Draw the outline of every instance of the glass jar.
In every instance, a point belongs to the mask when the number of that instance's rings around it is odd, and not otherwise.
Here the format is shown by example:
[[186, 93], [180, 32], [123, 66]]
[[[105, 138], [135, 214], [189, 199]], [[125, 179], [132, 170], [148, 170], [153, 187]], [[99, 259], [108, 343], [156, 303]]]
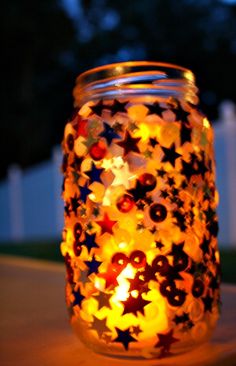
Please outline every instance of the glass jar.
[[63, 193], [65, 204], [65, 225], [61, 250], [65, 260], [67, 272], [66, 299], [72, 325], [79, 337], [88, 347], [101, 354], [123, 358], [162, 358], [185, 351], [207, 340], [215, 326], [219, 313], [220, 294], [219, 289], [220, 276], [217, 237], [218, 226], [216, 212], [218, 198], [215, 186], [215, 168], [213, 146], [213, 131], [210, 122], [198, 109], [197, 90], [192, 72], [176, 65], [151, 62], [126, 62], [101, 67], [88, 71], [79, 76], [74, 90], [75, 112], [71, 120], [66, 124], [63, 145], [64, 156], [62, 168], [64, 174]]

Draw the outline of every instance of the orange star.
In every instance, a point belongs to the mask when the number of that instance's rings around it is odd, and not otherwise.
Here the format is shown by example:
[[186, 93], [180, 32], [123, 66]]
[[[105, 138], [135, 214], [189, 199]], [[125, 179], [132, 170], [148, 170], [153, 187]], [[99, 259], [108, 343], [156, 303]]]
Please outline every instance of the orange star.
[[100, 226], [102, 230], [101, 231], [101, 235], [107, 232], [108, 233], [113, 234], [113, 233], [112, 229], [114, 225], [115, 225], [117, 221], [110, 220], [110, 219], [107, 213], [105, 213], [104, 216], [103, 220], [99, 221], [96, 221], [99, 226]]

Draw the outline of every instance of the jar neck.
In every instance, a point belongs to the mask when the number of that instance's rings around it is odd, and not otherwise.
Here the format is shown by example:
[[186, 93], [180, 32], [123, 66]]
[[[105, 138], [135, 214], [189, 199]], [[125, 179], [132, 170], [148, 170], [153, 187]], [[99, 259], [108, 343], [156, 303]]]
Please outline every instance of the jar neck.
[[198, 98], [197, 94], [198, 90], [195, 84], [195, 75], [189, 70], [176, 65], [164, 63], [137, 61], [117, 63], [103, 66], [89, 70], [83, 73], [77, 78], [75, 87], [73, 93], [75, 101], [75, 107], [79, 107], [90, 100], [95, 101], [101, 99], [112, 99], [116, 98], [121, 99], [125, 98], [143, 96], [143, 95], [167, 99], [172, 97], [178, 99], [185, 100], [193, 104], [198, 104]]

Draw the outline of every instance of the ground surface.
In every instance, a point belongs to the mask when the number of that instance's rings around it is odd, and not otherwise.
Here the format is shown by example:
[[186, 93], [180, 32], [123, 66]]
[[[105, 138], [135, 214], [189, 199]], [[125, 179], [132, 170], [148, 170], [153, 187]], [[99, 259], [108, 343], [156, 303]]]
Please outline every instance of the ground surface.
[[155, 366], [159, 365], [192, 366], [236, 366], [236, 286], [222, 284], [222, 296], [223, 306], [222, 315], [211, 342], [202, 346], [190, 353], [162, 361], [155, 360], [140, 362], [117, 361], [98, 356], [84, 347], [72, 332], [69, 325], [64, 300], [64, 268], [63, 264], [6, 256], [0, 256], [0, 265], [1, 323], [0, 327], [1, 361], [1, 366], [30, 366], [34, 365], [47, 366], [103, 366], [146, 365]]

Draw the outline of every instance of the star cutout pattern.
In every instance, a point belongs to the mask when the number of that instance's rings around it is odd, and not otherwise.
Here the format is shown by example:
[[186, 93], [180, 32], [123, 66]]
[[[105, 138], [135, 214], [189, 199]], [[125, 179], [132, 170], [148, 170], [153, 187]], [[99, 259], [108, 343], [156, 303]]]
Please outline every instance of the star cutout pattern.
[[101, 227], [101, 235], [105, 233], [113, 234], [113, 227], [116, 223], [118, 221], [112, 220], [110, 219], [107, 213], [105, 213], [103, 219], [95, 222]]
[[164, 153], [164, 155], [162, 159], [162, 162], [169, 162], [175, 169], [175, 163], [176, 159], [180, 157], [182, 155], [175, 151], [175, 145], [174, 143], [168, 148], [162, 147], [162, 149]]
[[[121, 356], [134, 351], [143, 356], [147, 354], [163, 358], [179, 352], [186, 337], [190, 337], [200, 323], [205, 322], [206, 327], [215, 322], [220, 306], [220, 283], [221, 273], [217, 243], [218, 223], [216, 211], [215, 163], [213, 154], [211, 125], [207, 126], [204, 117], [195, 106], [181, 99], [153, 97], [154, 102], [143, 100], [141, 95], [138, 100], [132, 98], [122, 99], [96, 100], [77, 109], [72, 119], [66, 126], [63, 144], [64, 155], [62, 163], [65, 228], [62, 235], [63, 239], [61, 246], [66, 268], [66, 302], [74, 324], [99, 346], [118, 347]], [[192, 315], [191, 302], [198, 304], [202, 316], [198, 319]], [[160, 328], [162, 322], [160, 309], [165, 309], [167, 318], [166, 329]], [[150, 336], [150, 352], [143, 347], [143, 340]], [[155, 323], [152, 317], [156, 310]]]
[[170, 349], [173, 343], [175, 343], [179, 341], [180, 340], [174, 337], [173, 336], [173, 329], [170, 330], [170, 331], [165, 334], [157, 334], [158, 338], [158, 342], [155, 345], [156, 348], [161, 348], [161, 353], [160, 358], [164, 357], [170, 353]]
[[128, 351], [129, 345], [132, 342], [137, 342], [137, 340], [132, 336], [131, 335], [130, 328], [128, 328], [125, 330], [124, 331], [116, 327], [116, 330], [118, 335], [113, 341], [113, 342], [117, 342], [122, 343], [122, 344], [126, 351], [127, 349]]
[[103, 125], [104, 129], [100, 134], [100, 136], [105, 138], [108, 145], [109, 146], [110, 146], [114, 139], [120, 139], [121, 137], [115, 131], [108, 123], [104, 122]]
[[141, 138], [133, 138], [129, 132], [127, 131], [126, 130], [125, 138], [121, 142], [117, 142], [117, 145], [121, 146], [124, 150], [124, 155], [125, 157], [128, 153], [133, 152], [139, 153], [140, 152], [138, 147], [137, 145]]

